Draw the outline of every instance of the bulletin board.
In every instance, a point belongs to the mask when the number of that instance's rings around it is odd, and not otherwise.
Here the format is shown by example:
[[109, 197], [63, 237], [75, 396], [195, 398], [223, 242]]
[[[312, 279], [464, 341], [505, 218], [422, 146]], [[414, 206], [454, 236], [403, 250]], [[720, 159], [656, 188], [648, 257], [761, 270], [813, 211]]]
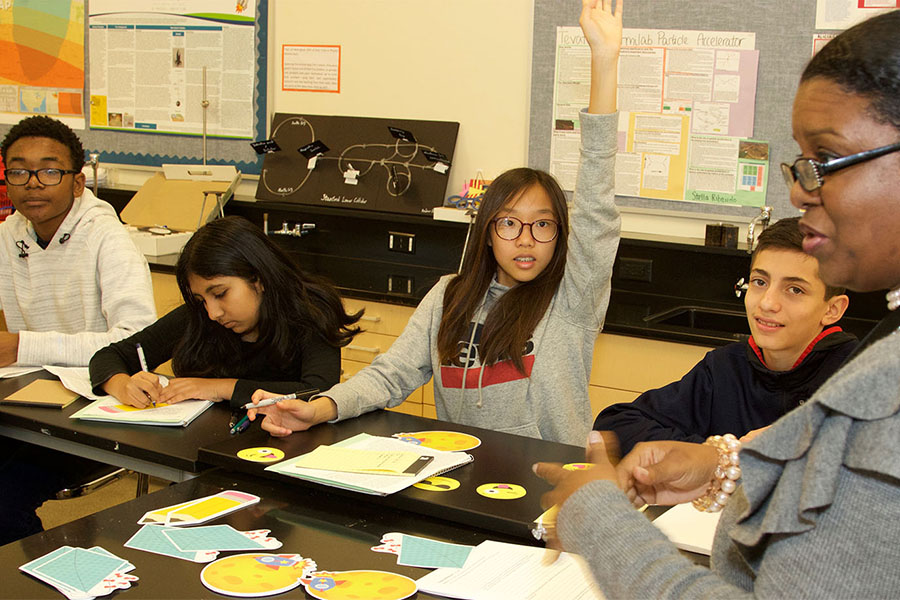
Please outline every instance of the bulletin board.
[[[181, 163], [200, 164], [203, 156], [202, 136], [141, 133], [132, 133], [118, 130], [113, 131], [87, 129], [76, 131], [87, 153], [95, 152], [99, 154], [101, 163], [112, 163], [151, 166], [159, 166], [165, 163]], [[266, 134], [266, 111], [268, 28], [269, 0], [254, 0], [257, 5], [256, 50], [256, 84], [253, 91], [254, 121], [253, 126], [256, 139], [264, 139]], [[233, 165], [244, 173], [259, 174], [262, 161], [249, 145], [249, 140], [224, 139], [207, 136], [207, 163]], [[89, 40], [88, 19], [85, 17], [85, 42], [86, 81], [89, 80]], [[0, 125], [0, 136], [5, 135], [12, 125]], [[89, 93], [86, 89], [84, 110], [87, 116], [90, 108], [87, 104]]]
[[[640, 28], [724, 31], [751, 31], [756, 33], [756, 47], [760, 53], [753, 138], [770, 142], [767, 204], [773, 207], [775, 219], [796, 215], [796, 210], [790, 203], [779, 167], [780, 162], [793, 162], [798, 151], [791, 134], [791, 105], [800, 74], [811, 56], [813, 34], [822, 32], [815, 29], [816, 0], [755, 0], [749, 3], [732, 0], [711, 3], [692, 0], [628, 0], [625, 6], [624, 27]], [[579, 12], [570, 0], [535, 0], [534, 12], [533, 51], [528, 161], [531, 167], [545, 169], [549, 168], [556, 37], [557, 26], [578, 26]], [[626, 197], [618, 197], [617, 202], [622, 206], [747, 217], [758, 214], [758, 208]]]

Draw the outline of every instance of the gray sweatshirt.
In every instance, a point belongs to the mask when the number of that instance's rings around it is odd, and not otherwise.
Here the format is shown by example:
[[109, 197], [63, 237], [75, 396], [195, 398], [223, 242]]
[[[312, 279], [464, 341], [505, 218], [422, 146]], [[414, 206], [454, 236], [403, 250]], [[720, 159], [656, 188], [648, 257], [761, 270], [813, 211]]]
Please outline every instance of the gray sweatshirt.
[[618, 244], [620, 220], [614, 201], [614, 175], [617, 115], [594, 115], [582, 113], [582, 153], [573, 206], [565, 275], [547, 311], [535, 329], [524, 354], [525, 374], [520, 373], [508, 360], [484, 367], [480, 362], [477, 350], [481, 326], [492, 305], [508, 289], [494, 281], [486, 293], [483, 305], [470, 328], [469, 339], [461, 340], [463, 367], [440, 365], [436, 343], [441, 321], [444, 291], [452, 276], [443, 277], [422, 300], [400, 336], [387, 351], [345, 383], [339, 384], [322, 394], [335, 400], [339, 420], [355, 417], [367, 411], [400, 405], [413, 391], [434, 377], [435, 402], [438, 419], [582, 446], [591, 423], [588, 385], [594, 342], [604, 320], [610, 294], [610, 279]]
[[807, 403], [790, 412], [745, 447], [741, 454], [743, 482], [724, 510], [715, 537], [709, 569], [695, 565], [677, 551], [645, 517], [633, 510], [624, 495], [608, 481], [590, 483], [571, 496], [561, 509], [557, 524], [565, 549], [584, 555], [606, 598], [869, 598], [900, 598], [900, 452], [900, 334], [896, 333], [874, 344], [838, 371]]

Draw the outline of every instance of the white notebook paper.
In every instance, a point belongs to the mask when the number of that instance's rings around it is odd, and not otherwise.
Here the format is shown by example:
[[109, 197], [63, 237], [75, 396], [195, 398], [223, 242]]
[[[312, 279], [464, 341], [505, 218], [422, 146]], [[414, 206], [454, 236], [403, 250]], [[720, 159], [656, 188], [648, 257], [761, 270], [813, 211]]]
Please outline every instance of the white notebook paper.
[[469, 600], [507, 600], [513, 598], [523, 600], [604, 600], [583, 560], [575, 554], [562, 553], [551, 563], [546, 554], [552, 551], [543, 548], [511, 544], [488, 540], [473, 549], [462, 568], [439, 568], [417, 580], [419, 591], [454, 598]]
[[399, 439], [375, 436], [363, 433], [334, 445], [339, 447], [389, 452], [394, 451], [414, 452], [420, 455], [433, 456], [433, 461], [415, 476], [354, 473], [297, 467], [295, 463], [302, 459], [303, 455], [269, 466], [267, 470], [329, 486], [375, 495], [386, 495], [400, 491], [422, 480], [448, 471], [474, 460], [470, 454], [459, 452], [451, 452], [436, 450], [404, 442]]
[[653, 522], [678, 548], [701, 554], [710, 555], [716, 528], [722, 512], [710, 513], [698, 511], [689, 503], [674, 506], [657, 518]]

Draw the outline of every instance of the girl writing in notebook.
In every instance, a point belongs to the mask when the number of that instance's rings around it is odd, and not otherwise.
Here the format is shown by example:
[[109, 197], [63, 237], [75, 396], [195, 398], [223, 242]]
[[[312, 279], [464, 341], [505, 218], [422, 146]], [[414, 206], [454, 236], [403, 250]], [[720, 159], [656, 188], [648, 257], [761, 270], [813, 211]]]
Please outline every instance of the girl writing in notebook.
[[[614, 167], [616, 151], [616, 93], [617, 61], [621, 40], [621, 0], [615, 14], [607, 2], [585, 1], [581, 22], [592, 49], [592, 78], [590, 107], [580, 115], [583, 149], [571, 220], [564, 193], [554, 179], [546, 173], [525, 168], [506, 171], [489, 186], [473, 227], [473, 242], [458, 276], [443, 277], [424, 298], [391, 348], [346, 382], [333, 387], [311, 401], [285, 401], [258, 410], [267, 414], [262, 427], [279, 437], [330, 420], [350, 418], [375, 409], [401, 404], [409, 394], [433, 377], [437, 417], [444, 420], [578, 445], [583, 444], [591, 418], [587, 386], [594, 344], [609, 302], [611, 271], [618, 244], [619, 218], [614, 202]], [[271, 395], [260, 390], [253, 398], [258, 401]]]
[[[340, 380], [340, 347], [347, 344], [359, 329], [352, 327], [360, 315], [347, 315], [335, 290], [327, 283], [303, 273], [291, 259], [251, 223], [239, 217], [228, 217], [208, 224], [197, 231], [184, 247], [176, 267], [176, 278], [185, 303], [141, 331], [96, 352], [89, 365], [94, 394], [109, 394], [126, 404], [142, 408], [152, 403], [173, 403], [188, 399], [229, 400], [234, 407], [249, 402], [253, 391], [262, 387], [284, 393], [311, 388], [326, 390]], [[139, 344], [146, 358], [146, 366], [152, 369], [171, 358], [175, 376], [164, 388], [156, 374], [143, 371], [137, 348]]]

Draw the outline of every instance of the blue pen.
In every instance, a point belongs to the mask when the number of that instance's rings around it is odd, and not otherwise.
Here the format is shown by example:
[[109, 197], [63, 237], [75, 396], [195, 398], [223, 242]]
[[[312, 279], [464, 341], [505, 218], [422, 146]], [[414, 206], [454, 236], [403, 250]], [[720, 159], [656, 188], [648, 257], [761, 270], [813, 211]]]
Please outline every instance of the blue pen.
[[230, 430], [231, 435], [242, 433], [244, 431], [249, 427], [250, 423], [249, 419], [246, 414], [242, 419], [237, 422]]

